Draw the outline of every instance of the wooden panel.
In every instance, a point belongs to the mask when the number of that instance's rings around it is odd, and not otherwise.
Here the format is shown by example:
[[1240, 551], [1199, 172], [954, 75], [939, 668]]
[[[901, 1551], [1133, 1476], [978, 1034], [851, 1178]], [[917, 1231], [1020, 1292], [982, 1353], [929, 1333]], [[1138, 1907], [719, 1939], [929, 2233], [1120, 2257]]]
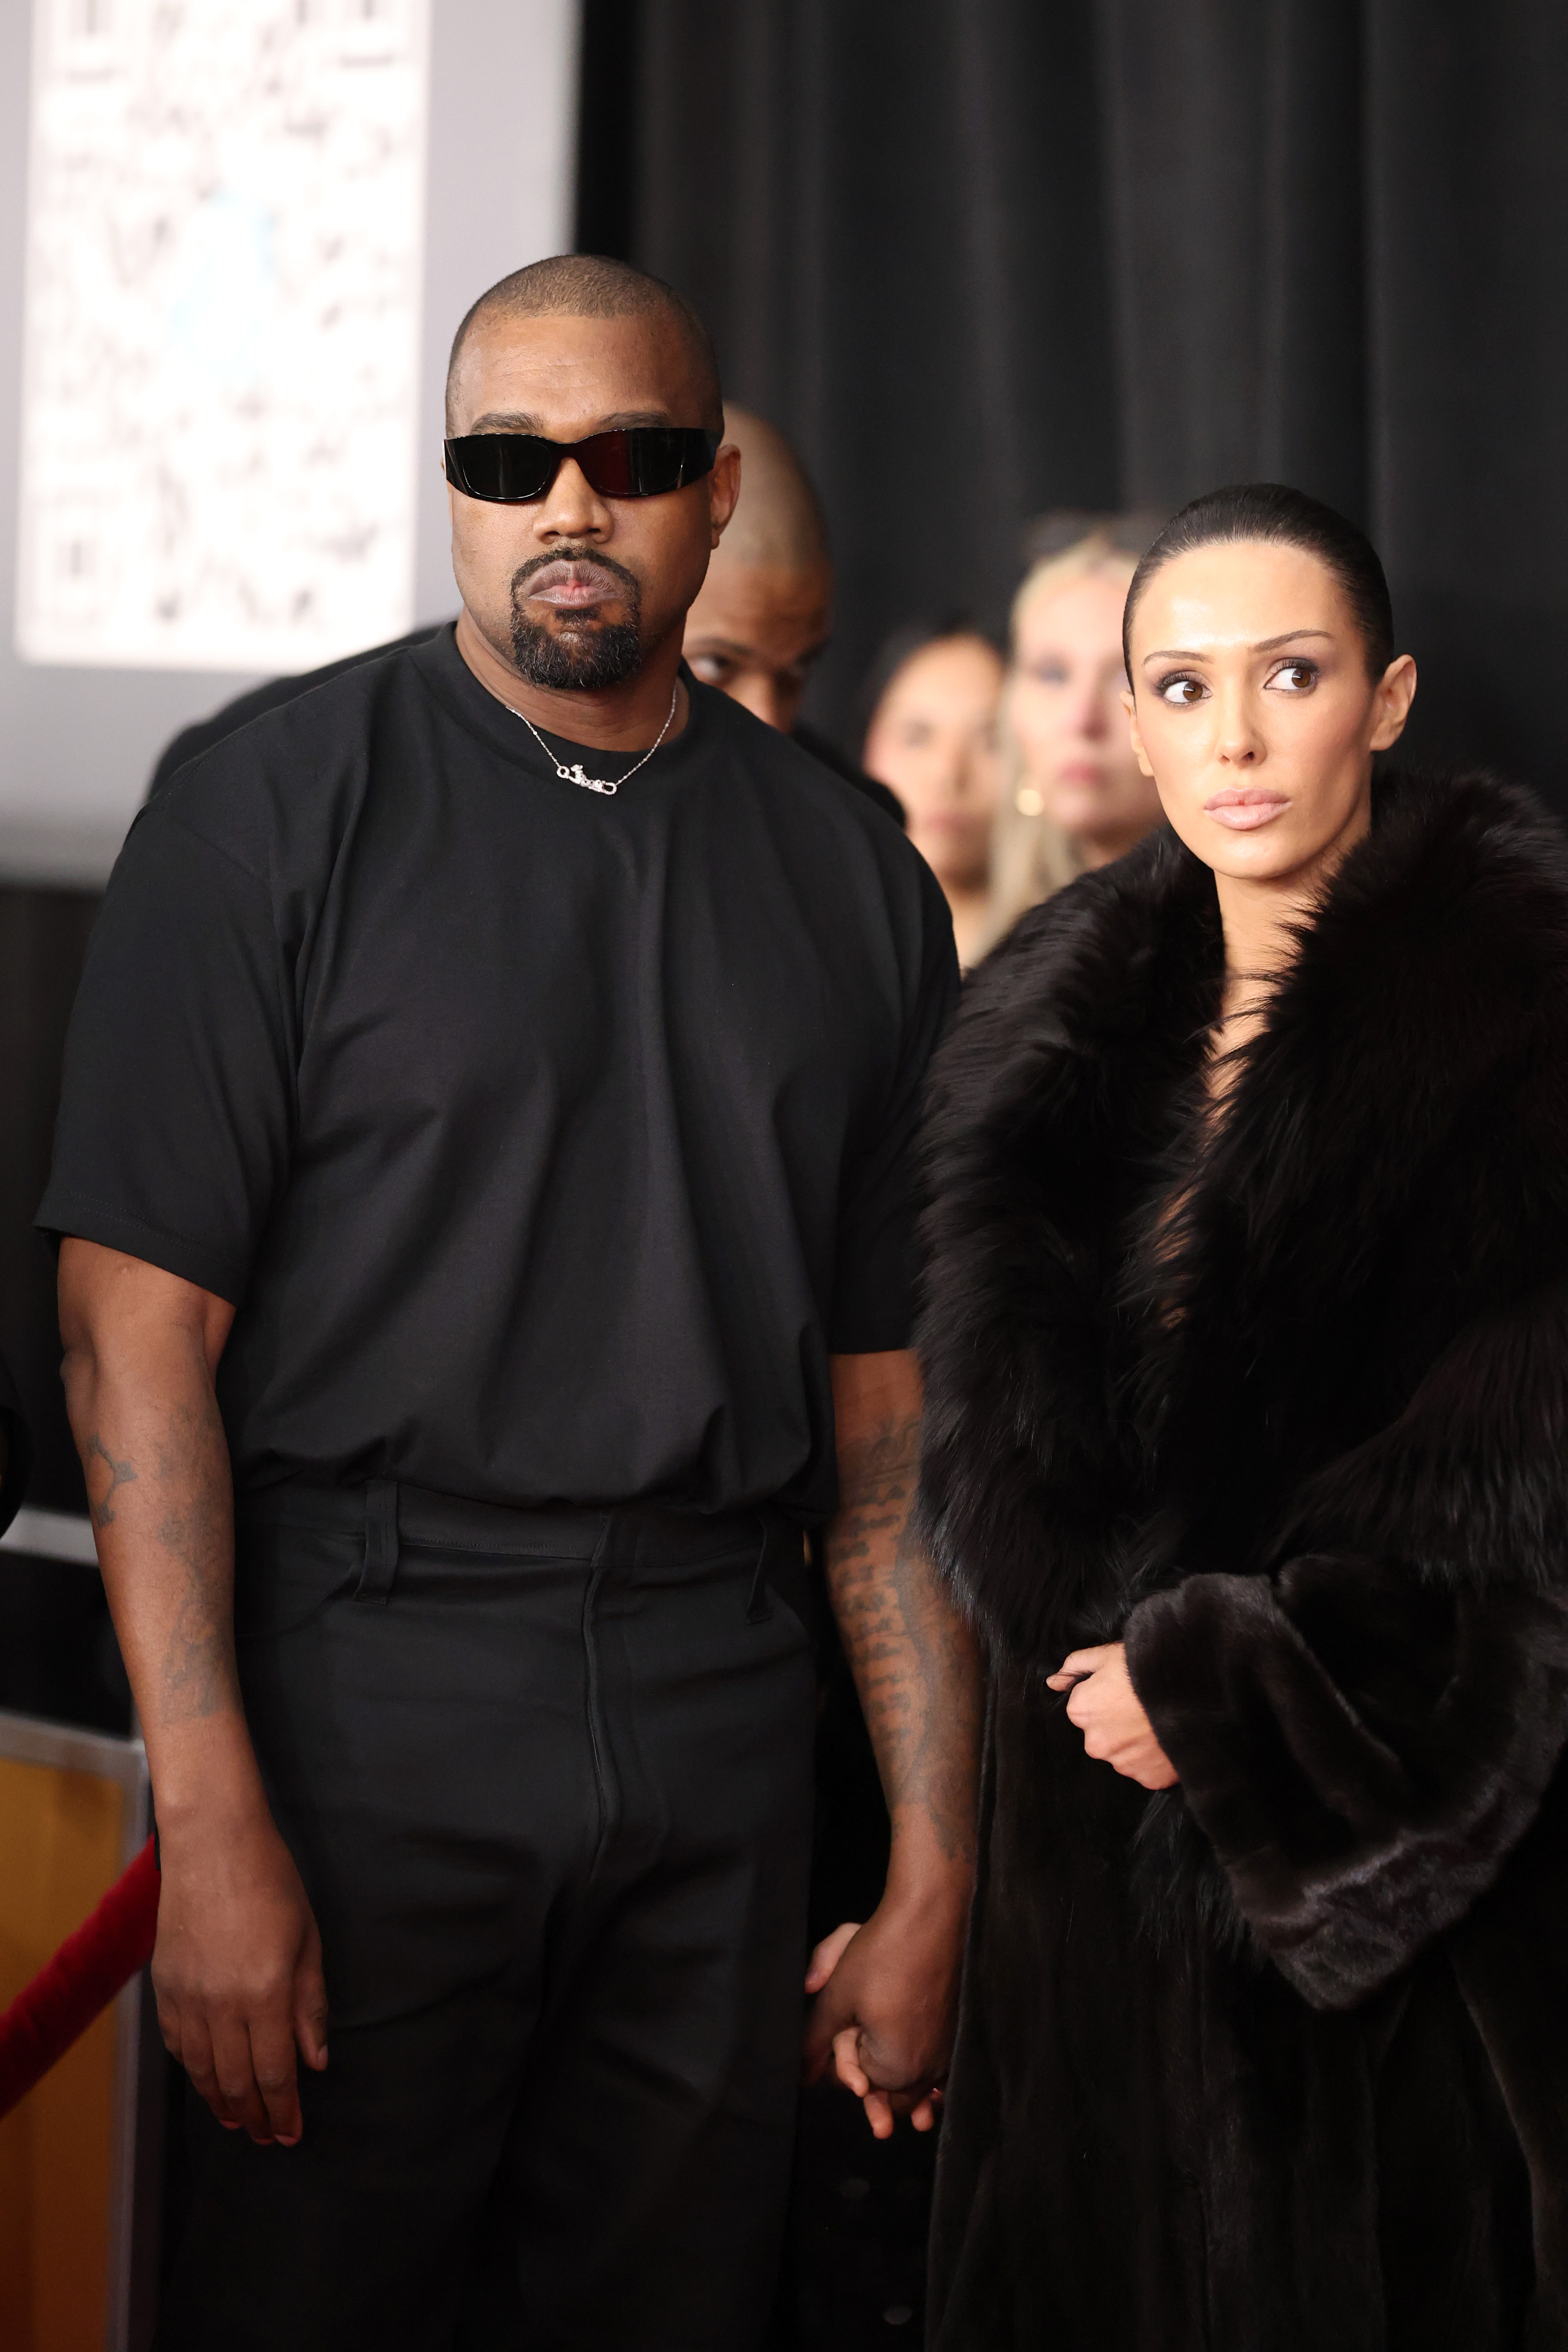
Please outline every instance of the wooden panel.
[[[11, 2115], [0, 2121], [0, 2344], [6, 2352], [103, 2352], [107, 2311], [114, 2079], [114, 2013], [110, 2008]], [[0, 2008], [7, 2004], [86, 1916], [121, 1873], [126, 1791], [96, 1775], [0, 1759]]]

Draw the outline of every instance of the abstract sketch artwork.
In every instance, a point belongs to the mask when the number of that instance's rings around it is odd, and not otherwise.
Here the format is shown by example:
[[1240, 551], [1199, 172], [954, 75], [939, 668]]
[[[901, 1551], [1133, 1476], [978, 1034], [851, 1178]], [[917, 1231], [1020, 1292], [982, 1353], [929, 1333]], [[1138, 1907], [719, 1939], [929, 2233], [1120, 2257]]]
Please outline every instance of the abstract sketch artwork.
[[298, 669], [407, 629], [412, 620], [428, 38], [427, 0], [36, 0], [29, 181], [17, 646], [34, 662], [241, 670]]

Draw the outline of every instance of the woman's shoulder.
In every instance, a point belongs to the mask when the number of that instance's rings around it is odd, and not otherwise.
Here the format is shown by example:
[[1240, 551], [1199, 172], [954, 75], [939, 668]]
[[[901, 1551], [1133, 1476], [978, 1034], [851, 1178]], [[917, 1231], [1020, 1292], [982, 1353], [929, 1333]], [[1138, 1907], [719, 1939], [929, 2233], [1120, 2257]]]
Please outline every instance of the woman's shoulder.
[[1147, 1030], [1154, 1003], [1197, 1002], [1216, 983], [1224, 954], [1213, 877], [1166, 827], [1115, 863], [1084, 874], [1024, 916], [966, 980], [956, 1017], [939, 1057], [932, 1091], [936, 1112], [953, 1093], [1006, 1099], [1035, 1086], [1047, 1065], [1065, 1055], [1097, 1060]]
[[1553, 1033], [1568, 1051], [1568, 833], [1535, 793], [1486, 770], [1428, 773], [1395, 769], [1377, 781], [1373, 832], [1346, 862], [1312, 928], [1302, 975], [1320, 1015], [1327, 999], [1359, 1000], [1385, 1038], [1404, 1038], [1423, 1062], [1446, 1035], [1473, 1055], [1489, 1030], [1502, 1049], [1531, 1031], [1538, 1039]]

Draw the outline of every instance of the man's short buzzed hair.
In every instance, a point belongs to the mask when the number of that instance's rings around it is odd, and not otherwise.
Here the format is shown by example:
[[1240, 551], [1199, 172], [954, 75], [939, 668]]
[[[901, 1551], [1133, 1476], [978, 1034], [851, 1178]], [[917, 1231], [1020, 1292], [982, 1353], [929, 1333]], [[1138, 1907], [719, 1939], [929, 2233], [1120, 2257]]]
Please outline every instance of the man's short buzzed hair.
[[722, 429], [723, 411], [718, 362], [711, 339], [693, 307], [668, 284], [624, 262], [595, 255], [562, 255], [540, 260], [509, 275], [483, 293], [465, 315], [454, 337], [447, 379], [447, 428], [452, 429], [452, 385], [465, 344], [475, 328], [495, 320], [546, 315], [616, 318], [663, 313], [672, 320], [686, 343], [698, 384], [701, 416], [676, 421]]

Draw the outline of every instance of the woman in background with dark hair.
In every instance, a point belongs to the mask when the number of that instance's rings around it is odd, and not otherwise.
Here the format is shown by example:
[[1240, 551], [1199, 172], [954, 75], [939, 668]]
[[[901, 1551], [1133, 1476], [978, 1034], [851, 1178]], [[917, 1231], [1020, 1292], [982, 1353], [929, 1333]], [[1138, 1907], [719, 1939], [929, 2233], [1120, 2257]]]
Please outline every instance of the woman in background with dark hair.
[[1415, 677], [1394, 649], [1382, 566], [1359, 532], [1300, 493], [1260, 485], [1201, 499], [1169, 525], [1138, 567], [1126, 606], [1133, 743], [1164, 804], [1166, 829], [1026, 918], [971, 987], [938, 1068], [931, 1123], [925, 1508], [934, 1551], [987, 1638], [994, 1673], [982, 1861], [933, 2228], [933, 2344], [963, 2352], [1516, 2352], [1568, 2339], [1568, 860], [1559, 834], [1525, 794], [1482, 776], [1437, 784], [1372, 769], [1402, 731]]
[[961, 967], [972, 965], [991, 943], [992, 847], [1002, 782], [996, 722], [1005, 668], [998, 650], [966, 621], [912, 625], [887, 641], [863, 698], [868, 712], [861, 759], [866, 772], [892, 790], [903, 807], [909, 835], [932, 869], [951, 907]]

